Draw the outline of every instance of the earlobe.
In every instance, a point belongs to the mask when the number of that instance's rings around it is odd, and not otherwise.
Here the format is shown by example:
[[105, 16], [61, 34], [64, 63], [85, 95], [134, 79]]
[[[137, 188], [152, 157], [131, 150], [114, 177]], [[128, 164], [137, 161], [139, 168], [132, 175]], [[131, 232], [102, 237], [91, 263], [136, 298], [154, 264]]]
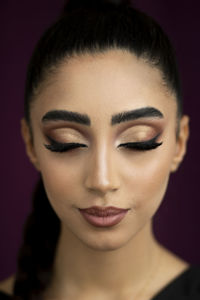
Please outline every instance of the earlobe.
[[36, 154], [35, 152], [31, 134], [30, 129], [25, 119], [23, 118], [21, 121], [21, 133], [25, 144], [26, 150], [26, 152], [31, 162], [38, 171], [40, 171], [39, 165]]
[[173, 158], [171, 169], [171, 172], [176, 172], [183, 159], [185, 155], [187, 148], [187, 143], [189, 136], [189, 117], [185, 115], [181, 118], [180, 123], [179, 130], [179, 134], [177, 138], [176, 145], [175, 154]]

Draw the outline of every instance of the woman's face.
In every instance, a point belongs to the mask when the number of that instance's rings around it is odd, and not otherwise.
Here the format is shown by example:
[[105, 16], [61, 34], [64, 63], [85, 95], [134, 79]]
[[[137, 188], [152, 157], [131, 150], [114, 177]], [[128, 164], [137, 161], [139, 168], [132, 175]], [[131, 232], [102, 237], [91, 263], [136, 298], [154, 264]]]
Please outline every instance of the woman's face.
[[[30, 145], [29, 134], [25, 122], [22, 122], [22, 130], [27, 146], [29, 157], [41, 173], [49, 200], [65, 229], [73, 236], [92, 248], [103, 250], [117, 249], [125, 244], [150, 222], [160, 204], [165, 193], [170, 173], [176, 170], [185, 152], [185, 148], [188, 132], [188, 120], [186, 116], [182, 118], [180, 125], [180, 136], [176, 141], [176, 114], [177, 108], [175, 97], [163, 83], [161, 73], [143, 60], [126, 51], [118, 50], [110, 50], [103, 54], [91, 55], [84, 55], [71, 59], [67, 63], [63, 63], [54, 74], [50, 76], [41, 87], [31, 107], [31, 122], [34, 140], [34, 146]], [[95, 205], [100, 206], [113, 206], [130, 209], [122, 221], [116, 225], [105, 228], [96, 227], [88, 223], [79, 212], [78, 208], [87, 208]], [[77, 143], [81, 146], [67, 151], [66, 143]], [[76, 118], [67, 112], [77, 113], [85, 116]], [[135, 143], [132, 149], [127, 147], [126, 143]]]

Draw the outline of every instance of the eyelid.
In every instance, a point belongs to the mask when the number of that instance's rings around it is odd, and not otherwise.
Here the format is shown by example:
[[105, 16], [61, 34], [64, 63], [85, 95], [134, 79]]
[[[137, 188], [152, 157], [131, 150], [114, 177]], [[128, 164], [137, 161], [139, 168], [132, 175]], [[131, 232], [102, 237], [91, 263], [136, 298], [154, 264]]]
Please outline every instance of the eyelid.
[[160, 135], [160, 133], [158, 134], [154, 137], [152, 139], [138, 142], [133, 142], [123, 143], [119, 145], [119, 147], [123, 147], [132, 148], [130, 147], [134, 148], [134, 146], [137, 150], [137, 148], [140, 149], [140, 148], [146, 150], [148, 149], [148, 147], [152, 149], [157, 147], [163, 144], [161, 143], [163, 142], [158, 142], [156, 141], [157, 139]]
[[50, 143], [50, 145], [46, 144], [44, 144], [44, 145], [47, 149], [52, 151], [53, 152], [67, 152], [67, 151], [75, 149], [81, 147], [87, 147], [87, 145], [79, 143], [63, 143], [55, 141], [55, 140], [48, 136], [46, 136]]
[[[163, 144], [161, 143], [163, 142], [156, 142], [157, 139], [160, 135], [160, 133], [159, 133], [151, 139], [144, 141], [136, 142], [132, 142], [122, 143], [117, 147], [123, 147], [131, 150], [142, 151], [154, 149]], [[66, 143], [58, 142], [49, 136], [46, 135], [46, 138], [49, 140], [50, 144], [51, 145], [48, 145], [44, 144], [44, 145], [47, 149], [52, 151], [55, 152], [64, 152], [75, 149], [81, 147], [87, 147], [87, 145], [86, 144], [71, 142], [73, 143]]]
[[147, 129], [147, 134], [155, 133], [156, 134], [158, 132], [162, 133], [164, 129], [164, 125], [165, 125], [164, 119], [145, 120], [141, 119], [143, 120], [137, 119], [139, 120], [135, 120], [134, 123], [126, 124], [122, 124], [122, 125], [117, 132], [117, 136], [119, 137], [124, 136], [126, 139], [126, 135], [127, 133], [134, 136], [137, 136], [137, 132], [139, 132], [144, 129], [146, 131]]
[[44, 126], [44, 136], [48, 138], [50, 136], [56, 137], [56, 136], [60, 137], [68, 138], [84, 139], [88, 139], [89, 136], [88, 135], [87, 131], [80, 128], [74, 124], [65, 124], [67, 123], [62, 124], [61, 125], [59, 121], [59, 124], [47, 124], [45, 129], [45, 123]]
[[80, 142], [63, 142], [57, 141], [57, 140], [53, 138], [48, 135], [45, 135], [48, 140], [51, 144], [57, 145], [61, 145], [76, 144], [84, 144]]

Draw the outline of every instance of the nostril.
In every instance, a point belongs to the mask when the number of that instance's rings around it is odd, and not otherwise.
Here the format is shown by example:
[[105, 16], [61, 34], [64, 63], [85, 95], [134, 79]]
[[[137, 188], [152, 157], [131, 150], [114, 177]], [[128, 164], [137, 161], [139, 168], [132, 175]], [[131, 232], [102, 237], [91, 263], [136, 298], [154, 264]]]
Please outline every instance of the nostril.
[[86, 188], [90, 190], [90, 191], [94, 191], [102, 194], [102, 193], [104, 194], [110, 191], [114, 191], [118, 190], [119, 186], [114, 180], [107, 181], [105, 180], [103, 181], [95, 180], [94, 176], [93, 178], [89, 179], [87, 178], [86, 182], [85, 183]]

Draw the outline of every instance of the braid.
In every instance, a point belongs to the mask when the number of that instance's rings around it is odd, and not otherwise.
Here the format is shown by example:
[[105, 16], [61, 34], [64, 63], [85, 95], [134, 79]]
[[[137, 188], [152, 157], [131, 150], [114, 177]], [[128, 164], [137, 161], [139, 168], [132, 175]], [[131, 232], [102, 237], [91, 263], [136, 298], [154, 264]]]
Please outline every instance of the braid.
[[60, 222], [57, 216], [51, 206], [46, 195], [43, 184], [42, 179], [40, 179], [33, 195], [33, 210], [26, 221], [24, 231], [24, 240], [18, 255], [18, 264], [13, 293], [14, 293], [14, 299], [19, 300], [29, 300], [41, 299], [41, 294], [51, 281], [52, 269], [55, 251], [60, 231]]

